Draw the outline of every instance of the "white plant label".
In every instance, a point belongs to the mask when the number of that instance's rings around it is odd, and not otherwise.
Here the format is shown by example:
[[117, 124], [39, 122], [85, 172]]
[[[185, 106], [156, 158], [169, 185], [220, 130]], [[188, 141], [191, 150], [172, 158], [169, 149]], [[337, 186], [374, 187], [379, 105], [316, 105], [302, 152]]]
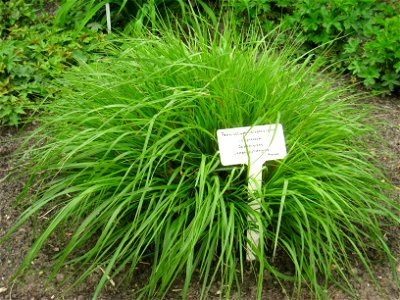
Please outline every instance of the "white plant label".
[[283, 129], [281, 124], [275, 124], [271, 125], [265, 125], [249, 127], [244, 127], [224, 129], [219, 129], [217, 133], [221, 162], [225, 166], [244, 164], [252, 164], [257, 162], [262, 164], [266, 161], [270, 160], [283, 159], [286, 155], [286, 149]]
[[[284, 158], [287, 154], [282, 124], [272, 124], [259, 126], [222, 129], [218, 129], [217, 134], [221, 163], [225, 166], [244, 164], [248, 164], [248, 186], [251, 194], [261, 189], [262, 183], [262, 165], [267, 161], [280, 159]], [[259, 233], [255, 230], [248, 230], [247, 235], [249, 241], [250, 239], [257, 248], [259, 244]], [[260, 209], [261, 198], [256, 198], [249, 204], [255, 211]], [[251, 260], [255, 259], [254, 253], [251, 249], [250, 245], [247, 245], [248, 254], [246, 259]], [[249, 220], [254, 223], [256, 221], [249, 217]]]

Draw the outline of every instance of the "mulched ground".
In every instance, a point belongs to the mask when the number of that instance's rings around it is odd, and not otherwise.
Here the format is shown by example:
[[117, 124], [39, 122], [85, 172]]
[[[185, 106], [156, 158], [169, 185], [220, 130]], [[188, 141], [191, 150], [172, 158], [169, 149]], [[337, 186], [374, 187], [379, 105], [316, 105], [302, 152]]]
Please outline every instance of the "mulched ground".
[[[67, 268], [58, 274], [54, 282], [46, 284], [46, 280], [50, 272], [51, 258], [62, 246], [57, 241], [51, 242], [39, 254], [33, 264], [31, 269], [14, 283], [9, 280], [20, 265], [27, 250], [32, 245], [35, 226], [32, 222], [28, 222], [14, 234], [7, 243], [0, 245], [0, 299], [26, 299], [31, 300], [74, 299], [79, 300], [90, 299], [102, 272], [95, 274], [83, 285], [63, 295], [63, 289], [60, 285], [71, 271]], [[380, 159], [388, 176], [397, 188], [393, 197], [400, 201], [400, 98], [371, 98], [368, 102], [383, 109], [374, 112], [374, 117], [382, 123], [375, 134], [382, 136], [386, 142], [381, 145], [370, 145]], [[8, 231], [17, 219], [21, 212], [20, 208], [14, 206], [14, 200], [23, 187], [25, 180], [11, 177], [4, 179], [15, 165], [10, 157], [19, 146], [23, 136], [29, 132], [29, 128], [21, 130], [0, 127], [0, 238]], [[377, 288], [361, 267], [355, 265], [353, 271], [359, 276], [355, 283], [360, 299], [381, 300], [379, 299], [400, 300], [400, 288], [395, 286], [390, 268], [376, 259], [374, 264], [374, 268], [380, 289]], [[100, 299], [133, 299], [133, 294], [144, 281], [147, 275], [148, 265], [143, 264], [140, 276], [133, 282], [121, 285], [116, 279], [114, 287], [111, 283], [104, 291]], [[285, 292], [274, 280], [267, 280], [265, 284], [265, 290], [263, 294], [266, 299], [286, 299], [291, 297], [289, 284]], [[396, 272], [400, 275], [400, 228], [389, 228], [385, 235], [392, 250], [399, 262]], [[256, 279], [249, 273], [242, 288], [241, 299], [256, 299]], [[350, 299], [342, 292], [333, 286], [328, 292], [331, 299], [338, 300]], [[166, 299], [180, 299], [179, 281], [168, 295]], [[188, 299], [198, 299], [199, 287], [194, 283], [190, 291]], [[218, 287], [211, 289], [209, 299], [219, 299]], [[310, 299], [309, 294], [305, 291], [298, 299]], [[44, 219], [47, 215], [41, 215], [38, 220]]]

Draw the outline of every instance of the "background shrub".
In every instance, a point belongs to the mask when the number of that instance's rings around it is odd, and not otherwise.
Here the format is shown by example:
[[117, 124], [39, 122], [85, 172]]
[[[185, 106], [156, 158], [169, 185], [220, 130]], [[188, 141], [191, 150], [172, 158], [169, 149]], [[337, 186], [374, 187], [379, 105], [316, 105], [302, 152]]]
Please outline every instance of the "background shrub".
[[37, 104], [46, 99], [51, 100], [57, 91], [52, 79], [58, 78], [62, 72], [74, 65], [78, 59], [86, 61], [90, 59], [95, 60], [98, 56], [94, 54], [101, 51], [97, 47], [97, 41], [105, 39], [103, 34], [95, 34], [91, 31], [86, 29], [78, 33], [70, 30], [51, 26], [52, 17], [45, 14], [40, 14], [34, 6], [28, 2], [17, 0], [13, 0], [0, 3], [0, 17], [2, 21], [0, 25], [1, 46], [0, 51], [0, 125], [18, 125], [24, 115], [37, 109]]
[[376, 28], [374, 33], [371, 33], [370, 39], [366, 40], [355, 38], [350, 39], [344, 49], [342, 56], [348, 57], [351, 62], [347, 68], [354, 74], [362, 78], [365, 86], [375, 88], [379, 90], [385, 90], [389, 92], [396, 90], [400, 85], [400, 39], [398, 33], [400, 29], [400, 18], [398, 15], [393, 17], [383, 19], [378, 21], [380, 26]]
[[335, 63], [335, 68], [340, 71], [347, 70], [353, 75], [361, 79], [365, 87], [384, 93], [398, 92], [400, 82], [399, 63], [399, 57], [400, 41], [397, 33], [400, 29], [400, 20], [398, 16], [400, 11], [400, 5], [399, 1], [353, 0], [346, 1], [338, 0], [325, 0], [321, 1], [303, 0], [299, 1], [287, 0], [244, 0], [240, 1], [227, 1], [229, 5], [239, 17], [243, 24], [248, 24], [255, 20], [263, 27], [266, 32], [271, 31], [278, 23], [286, 30], [293, 30], [304, 38], [307, 47], [305, 51], [320, 46], [321, 53], [326, 56], [326, 48], [329, 48], [328, 60]]

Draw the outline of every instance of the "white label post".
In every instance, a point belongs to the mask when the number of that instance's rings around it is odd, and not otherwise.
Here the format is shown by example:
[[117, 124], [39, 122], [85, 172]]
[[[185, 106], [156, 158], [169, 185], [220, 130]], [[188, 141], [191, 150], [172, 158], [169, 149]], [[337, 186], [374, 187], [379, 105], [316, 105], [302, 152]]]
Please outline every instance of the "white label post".
[[107, 30], [108, 34], [112, 33], [111, 32], [111, 21], [110, 4], [108, 3], [105, 4], [106, 10], [106, 14]]
[[[253, 194], [261, 190], [262, 184], [262, 167], [265, 161], [280, 159], [284, 158], [287, 154], [286, 149], [283, 129], [281, 124], [271, 124], [258, 126], [223, 129], [219, 129], [217, 133], [221, 162], [225, 166], [244, 164], [248, 164], [248, 184], [249, 192]], [[259, 232], [253, 229], [247, 231], [247, 236], [248, 240], [252, 241], [255, 247], [259, 247]], [[259, 211], [261, 206], [261, 198], [257, 197], [249, 204], [254, 210]], [[247, 246], [247, 260], [254, 260], [255, 256], [249, 244]], [[249, 221], [255, 223], [254, 218], [249, 217]]]

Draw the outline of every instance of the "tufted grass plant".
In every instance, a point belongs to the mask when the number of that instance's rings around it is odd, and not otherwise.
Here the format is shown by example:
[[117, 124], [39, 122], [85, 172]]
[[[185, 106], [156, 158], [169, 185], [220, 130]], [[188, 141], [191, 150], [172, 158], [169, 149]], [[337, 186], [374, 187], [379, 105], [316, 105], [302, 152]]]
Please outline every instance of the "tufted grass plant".
[[[18, 222], [2, 241], [39, 212], [51, 210], [48, 221], [27, 254], [19, 272], [25, 270], [53, 234], [68, 229], [72, 234], [54, 260], [52, 279], [65, 264], [73, 265], [76, 271], [75, 284], [81, 284], [92, 272], [104, 271], [93, 297], [98, 296], [109, 280], [122, 273], [129, 279], [134, 278], [137, 266], [144, 261], [151, 261], [150, 276], [138, 295], [147, 298], [164, 296], [177, 278], [183, 278], [182, 297], [186, 296], [194, 278], [200, 278], [202, 298], [207, 298], [211, 284], [218, 285], [224, 298], [239, 292], [247, 268], [254, 271], [258, 279], [258, 297], [262, 297], [264, 276], [268, 273], [280, 281], [293, 281], [293, 297], [297, 297], [304, 287], [316, 298], [327, 298], [327, 289], [335, 283], [350, 293], [354, 292], [351, 270], [354, 262], [359, 262], [374, 279], [369, 253], [375, 251], [393, 266], [394, 259], [383, 236], [387, 225], [400, 223], [393, 211], [398, 207], [387, 195], [390, 187], [364, 143], [374, 130], [364, 121], [368, 108], [357, 109], [354, 97], [349, 97], [346, 88], [334, 88], [316, 73], [316, 64], [307, 59], [301, 63], [290, 58], [293, 48], [277, 49], [273, 43], [253, 32], [241, 37], [225, 28], [222, 33], [208, 30], [208, 25], [197, 19], [192, 27], [179, 30], [163, 29], [159, 32], [143, 32], [136, 37], [120, 39], [109, 45], [110, 55], [96, 64], [84, 65], [64, 77], [62, 98], [47, 107], [41, 118], [41, 126], [30, 139], [34, 144], [26, 154], [32, 176], [26, 189], [34, 187], [37, 192]], [[264, 167], [261, 211], [251, 210], [245, 166], [222, 167], [219, 159], [216, 131], [221, 128], [269, 124], [283, 124], [288, 152], [286, 159], [267, 162]], [[251, 228], [260, 231], [261, 241], [258, 250], [246, 237], [246, 231]], [[250, 242], [257, 260], [246, 263], [246, 245]], [[278, 261], [289, 260], [292, 270], [283, 270]], [[256, 222], [249, 223], [250, 214]]]

